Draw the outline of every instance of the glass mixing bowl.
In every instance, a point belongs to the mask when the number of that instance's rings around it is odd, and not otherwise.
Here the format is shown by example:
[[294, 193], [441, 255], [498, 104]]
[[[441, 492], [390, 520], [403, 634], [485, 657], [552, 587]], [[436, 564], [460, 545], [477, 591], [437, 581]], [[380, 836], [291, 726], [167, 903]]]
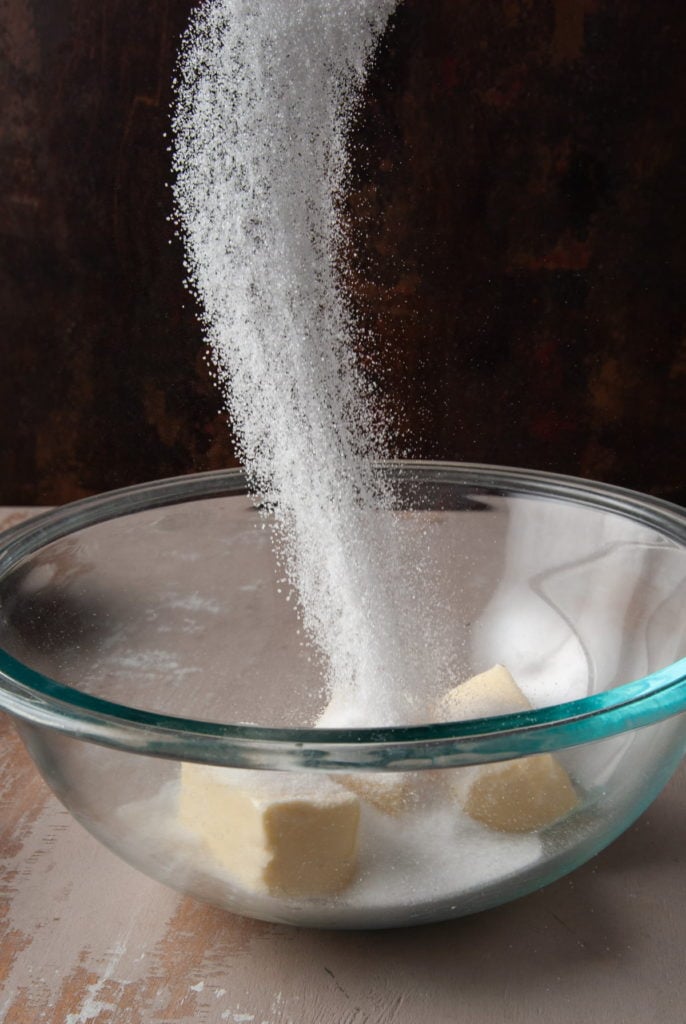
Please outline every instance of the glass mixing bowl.
[[298, 615], [271, 549], [269, 511], [256, 507], [238, 470], [204, 474], [137, 486], [64, 506], [6, 532], [0, 543], [0, 704], [11, 714], [43, 777], [77, 820], [116, 853], [144, 872], [180, 890], [244, 915], [281, 922], [326, 927], [382, 927], [432, 921], [477, 911], [523, 895], [574, 869], [627, 828], [664, 786], [683, 754], [686, 737], [686, 669], [683, 613], [686, 572], [686, 514], [661, 501], [604, 485], [531, 471], [458, 464], [398, 463], [384, 467], [403, 510], [397, 521], [398, 547], [409, 564], [427, 542], [435, 554], [436, 621], [430, 642], [443, 650], [444, 675], [421, 682], [424, 719], [408, 726], [344, 729], [313, 728], [327, 701], [319, 659], [300, 633]]

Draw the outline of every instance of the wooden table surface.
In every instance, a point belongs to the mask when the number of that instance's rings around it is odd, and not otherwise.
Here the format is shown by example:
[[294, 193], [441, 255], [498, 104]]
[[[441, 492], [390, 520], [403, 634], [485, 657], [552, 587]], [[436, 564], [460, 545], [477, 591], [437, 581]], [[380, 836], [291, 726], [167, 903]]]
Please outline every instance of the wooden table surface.
[[[686, 941], [686, 772], [683, 766], [661, 796], [635, 826], [599, 856], [570, 876], [518, 902], [469, 918], [420, 928], [377, 932], [321, 932], [246, 920], [183, 897], [136, 872], [100, 845], [76, 823], [45, 787], [7, 717], [1, 716], [0, 729], [0, 1020], [7, 1024], [192, 1024], [439, 1024], [456, 1021], [465, 1024], [576, 1024], [585, 1020], [598, 1024], [683, 1024], [686, 1020], [686, 975], [683, 964]], [[0, 528], [29, 514], [26, 510], [0, 510]]]

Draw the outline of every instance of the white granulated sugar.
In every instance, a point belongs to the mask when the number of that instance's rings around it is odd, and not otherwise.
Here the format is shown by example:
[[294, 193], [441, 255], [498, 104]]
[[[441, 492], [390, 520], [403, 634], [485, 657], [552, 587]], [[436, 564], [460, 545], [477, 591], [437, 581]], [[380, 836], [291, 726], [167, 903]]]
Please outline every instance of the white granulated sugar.
[[490, 887], [499, 888], [507, 879], [529, 870], [541, 860], [544, 840], [536, 833], [504, 836], [471, 819], [438, 789], [426, 791], [426, 799], [409, 814], [390, 816], [363, 802], [361, 806], [358, 865], [352, 884], [332, 898], [280, 897], [242, 888], [236, 879], [175, 816], [178, 797], [178, 782], [170, 782], [151, 798], [120, 808], [118, 815], [126, 834], [135, 837], [137, 856], [156, 866], [154, 874], [178, 885], [180, 878], [192, 880], [196, 894], [242, 913], [277, 921], [287, 912], [290, 923], [315, 923], [319, 926], [374, 927], [407, 923], [409, 914], [432, 920], [437, 906], [467, 905]]
[[325, 656], [332, 699], [321, 725], [374, 725], [416, 720], [423, 712], [412, 705], [413, 679], [427, 675], [432, 629], [424, 591], [429, 565], [405, 566], [397, 546], [392, 497], [375, 462], [392, 453], [388, 433], [373, 388], [353, 354], [358, 330], [344, 295], [339, 209], [347, 178], [346, 136], [358, 105], [369, 61], [397, 0], [211, 0], [198, 8], [184, 41], [178, 79], [175, 118], [175, 196], [191, 282], [201, 302], [208, 339], [249, 480], [273, 508], [277, 549], [291, 586], [297, 591], [305, 631]]

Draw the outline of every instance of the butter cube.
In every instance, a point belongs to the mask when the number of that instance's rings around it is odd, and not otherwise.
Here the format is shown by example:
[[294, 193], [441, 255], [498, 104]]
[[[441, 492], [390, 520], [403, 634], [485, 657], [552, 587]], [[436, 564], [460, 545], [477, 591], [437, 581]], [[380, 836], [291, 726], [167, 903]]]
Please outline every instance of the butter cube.
[[495, 830], [507, 833], [521, 833], [533, 831], [549, 826], [566, 816], [578, 804], [578, 797], [566, 771], [551, 754], [537, 754], [511, 761], [478, 767], [467, 793], [463, 808], [472, 818]]
[[351, 881], [356, 865], [359, 801], [355, 795], [336, 785], [325, 776], [220, 768], [182, 762], [178, 806], [179, 823], [200, 837], [211, 856], [243, 886], [253, 891], [284, 896], [316, 896], [340, 891]]
[[393, 816], [397, 816], [411, 809], [417, 803], [417, 793], [414, 784], [418, 773], [358, 773], [336, 775], [332, 778], [381, 812]]
[[446, 693], [439, 703], [439, 720], [450, 721], [504, 715], [531, 709], [531, 705], [507, 669], [502, 665], [498, 664], [490, 669], [474, 676], [458, 685]]
[[[520, 833], [534, 831], [551, 825], [569, 813], [578, 803], [577, 794], [566, 771], [552, 755], [545, 753], [502, 762], [459, 769], [449, 772], [449, 784], [470, 817], [495, 830], [508, 833]], [[439, 703], [438, 714], [442, 720], [460, 720], [495, 716], [529, 710], [531, 705], [507, 669], [500, 664], [460, 684], [446, 693]]]

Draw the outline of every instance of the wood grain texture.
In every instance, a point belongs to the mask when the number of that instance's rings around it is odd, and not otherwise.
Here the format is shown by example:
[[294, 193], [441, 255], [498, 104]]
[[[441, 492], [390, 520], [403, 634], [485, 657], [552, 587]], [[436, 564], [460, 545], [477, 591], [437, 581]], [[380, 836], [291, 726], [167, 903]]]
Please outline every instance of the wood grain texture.
[[[0, 716], [0, 1019], [6, 1024], [355, 1024], [576, 1024], [583, 1019], [599, 1024], [683, 1024], [686, 991], [682, 957], [686, 942], [686, 814], [686, 767], [682, 767], [649, 811], [605, 852], [567, 878], [515, 903], [469, 918], [437, 925], [391, 931], [336, 933], [292, 928], [246, 920], [185, 898], [134, 871], [89, 836], [47, 790], [6, 716]], [[29, 515], [28, 510], [0, 510], [0, 529]]]
[[[346, 215], [351, 244], [350, 292], [374, 343], [362, 351], [392, 398], [406, 447], [416, 456], [523, 465], [607, 480], [686, 502], [681, 454], [686, 423], [686, 327], [682, 297], [686, 265], [682, 177], [686, 153], [686, 6], [678, 0], [649, 4], [633, 0], [507, 0], [485, 4], [472, 0], [403, 0], [379, 53], [356, 128], [352, 187]], [[207, 367], [193, 303], [183, 286], [182, 250], [170, 224], [168, 117], [176, 49], [195, 0], [99, 0], [4, 0], [0, 7], [0, 90], [4, 104], [0, 149], [0, 502], [59, 502], [124, 484], [233, 463], [229, 435]]]

